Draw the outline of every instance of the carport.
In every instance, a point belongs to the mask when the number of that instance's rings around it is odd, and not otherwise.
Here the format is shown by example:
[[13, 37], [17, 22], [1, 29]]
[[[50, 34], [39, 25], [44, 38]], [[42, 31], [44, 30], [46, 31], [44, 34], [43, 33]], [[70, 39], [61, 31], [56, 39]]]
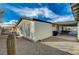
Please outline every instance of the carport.
[[[76, 21], [74, 21], [73, 22], [71, 21], [71, 22], [58, 22], [58, 23], [55, 23], [53, 24], [53, 31], [58, 31], [58, 34], [56, 36], [53, 36], [42, 41], [41, 41], [41, 43], [54, 48], [53, 47], [66, 52], [68, 52], [72, 54], [79, 54], [79, 47], [78, 46], [79, 46], [79, 42], [77, 42], [78, 41], [78, 37], [77, 36], [78, 35], [78, 32], [77, 32], [79, 27], [77, 26], [78, 23]], [[68, 33], [68, 32], [71, 32], [71, 31], [73, 32], [76, 31], [74, 35], [72, 35], [73, 33], [71, 34]], [[62, 29], [64, 32], [67, 32], [67, 33], [62, 33]], [[71, 28], [70, 30], [69, 28]], [[71, 30], [74, 29], [74, 30]], [[67, 32], [67, 31], [69, 31]]]
[[74, 41], [78, 41], [77, 38], [77, 22], [75, 21], [72, 21], [68, 22], [58, 22], [53, 24], [54, 31], [57, 31], [57, 35], [53, 37], [64, 39]]

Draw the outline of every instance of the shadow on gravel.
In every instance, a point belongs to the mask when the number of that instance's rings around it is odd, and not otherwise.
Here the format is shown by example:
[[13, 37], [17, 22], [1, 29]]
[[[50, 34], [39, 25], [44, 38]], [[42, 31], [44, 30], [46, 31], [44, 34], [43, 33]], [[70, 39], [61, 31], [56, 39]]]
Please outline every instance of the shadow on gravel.
[[17, 55], [73, 55], [67, 52], [63, 51], [62, 51], [56, 48], [51, 47], [43, 44], [39, 42], [35, 42], [37, 43], [27, 40], [29, 39], [25, 39], [22, 38], [18, 39], [17, 40]]

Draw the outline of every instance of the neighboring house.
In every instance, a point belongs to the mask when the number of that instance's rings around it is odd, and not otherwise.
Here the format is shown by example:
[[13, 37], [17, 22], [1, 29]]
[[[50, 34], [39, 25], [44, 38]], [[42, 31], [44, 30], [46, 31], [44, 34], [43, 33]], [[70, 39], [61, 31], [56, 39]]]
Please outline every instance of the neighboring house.
[[12, 29], [15, 25], [11, 24], [7, 24], [5, 25], [1, 25], [1, 33], [3, 34], [7, 34], [11, 33]]
[[10, 24], [5, 24], [7, 25], [2, 25], [2, 33], [7, 34], [11, 33], [12, 32], [12, 28], [16, 25]]
[[21, 36], [25, 37], [31, 40], [36, 41], [44, 39], [52, 36], [52, 23], [40, 20], [36, 19], [28, 18], [21, 18], [19, 22], [18, 22], [16, 26], [18, 29], [17, 33]]

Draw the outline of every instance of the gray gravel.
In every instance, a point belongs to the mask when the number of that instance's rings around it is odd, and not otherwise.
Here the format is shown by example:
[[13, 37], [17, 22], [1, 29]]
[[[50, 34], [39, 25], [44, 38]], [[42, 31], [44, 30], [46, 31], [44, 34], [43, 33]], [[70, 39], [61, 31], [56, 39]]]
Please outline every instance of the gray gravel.
[[[40, 43], [42, 42], [35, 42], [37, 43], [27, 40], [29, 39], [20, 38], [18, 39], [16, 39], [16, 55], [70, 55], [70, 53], [65, 52], [55, 48], [49, 46], [45, 46], [47, 45]], [[0, 55], [7, 55], [7, 50], [6, 45], [7, 35], [2, 35], [4, 36], [0, 36]]]
[[0, 35], [0, 55], [6, 55], [7, 53], [6, 43], [7, 35]]
[[27, 40], [29, 39], [25, 39], [22, 38], [18, 39], [17, 40], [17, 54], [20, 55], [70, 55], [70, 53], [65, 52], [55, 48], [50, 47], [45, 45], [40, 42], [35, 42], [37, 43]]

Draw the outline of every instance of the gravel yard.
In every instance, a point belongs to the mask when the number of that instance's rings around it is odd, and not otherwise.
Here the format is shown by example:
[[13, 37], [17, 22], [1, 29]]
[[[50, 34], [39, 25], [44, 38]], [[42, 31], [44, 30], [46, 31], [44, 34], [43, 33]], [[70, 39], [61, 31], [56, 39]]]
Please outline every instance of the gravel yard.
[[[77, 52], [79, 52], [78, 50], [79, 49], [78, 46], [79, 46], [79, 43], [78, 42], [69, 41], [69, 40], [58, 39], [58, 38], [52, 37], [52, 38], [49, 38], [42, 41], [40, 41], [35, 43], [35, 42], [33, 42], [27, 39], [24, 39], [24, 38], [19, 38], [19, 39], [16, 39], [16, 55], [71, 55], [72, 53], [70, 53], [68, 49], [70, 49], [71, 47], [68, 47], [72, 45], [72, 46], [76, 46], [74, 47], [75, 48], [74, 53], [76, 54]], [[2, 36], [0, 36], [0, 55], [7, 55], [6, 41], [7, 41], [7, 35], [2, 35]], [[65, 47], [67, 50], [64, 49]], [[75, 47], [77, 47], [76, 49]], [[64, 45], [64, 48], [63, 48]], [[67, 44], [69, 44], [67, 45]], [[61, 49], [62, 48], [62, 49]], [[64, 50], [63, 49], [64, 49]]]

